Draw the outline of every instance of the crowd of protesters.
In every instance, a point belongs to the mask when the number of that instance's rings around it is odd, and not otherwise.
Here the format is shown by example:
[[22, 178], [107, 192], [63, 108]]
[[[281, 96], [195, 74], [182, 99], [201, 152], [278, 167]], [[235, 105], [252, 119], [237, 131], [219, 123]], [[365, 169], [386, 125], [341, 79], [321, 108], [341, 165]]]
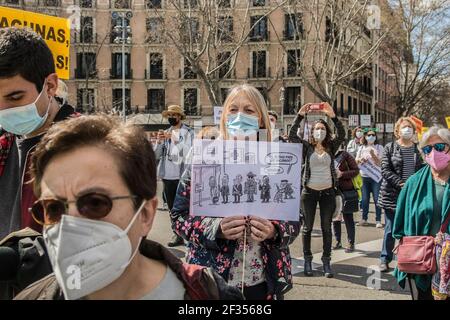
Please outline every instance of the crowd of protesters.
[[[302, 231], [304, 276], [314, 276], [311, 239], [315, 218], [318, 212], [322, 233], [322, 275], [329, 278], [334, 276], [331, 264], [333, 250], [343, 249], [341, 224], [345, 224], [348, 243], [344, 252], [353, 253], [357, 244], [354, 214], [361, 211], [360, 227], [368, 227], [370, 194], [375, 205], [375, 227], [385, 229], [380, 258], [380, 270], [386, 272], [394, 258], [395, 241], [415, 236], [431, 236], [436, 238], [436, 270], [427, 274], [416, 274], [397, 267], [393, 273], [401, 286], [408, 280], [413, 299], [446, 299], [449, 295], [450, 232], [446, 222], [450, 212], [450, 131], [434, 126], [427, 131], [418, 144], [414, 142], [417, 134], [414, 122], [408, 117], [399, 118], [395, 126], [395, 141], [383, 147], [377, 140], [377, 130], [370, 128], [356, 127], [347, 146], [344, 126], [328, 103], [321, 103], [322, 119], [315, 121], [307, 134], [300, 128], [308, 126], [308, 116], [318, 112], [308, 104], [300, 108], [288, 134], [277, 130], [278, 114], [268, 109], [264, 98], [256, 88], [245, 83], [228, 90], [218, 128], [206, 127], [197, 134], [196, 139], [246, 140], [302, 144], [303, 152], [299, 219], [295, 221], [270, 220], [256, 216], [235, 215], [222, 218], [192, 215], [190, 204], [191, 192], [191, 165], [194, 130], [183, 122], [186, 116], [182, 107], [171, 104], [162, 114], [169, 127], [156, 133], [149, 139], [142, 129], [105, 114], [80, 115], [68, 104], [67, 89], [55, 72], [53, 55], [41, 37], [26, 29], [2, 28], [0, 34], [0, 247], [14, 249], [19, 256], [31, 255], [32, 265], [7, 271], [7, 254], [0, 255], [0, 299], [131, 299], [154, 300], [215, 299], [279, 300], [293, 287], [293, 271], [289, 247]], [[187, 249], [186, 264], [162, 245], [146, 238], [152, 228], [157, 208], [157, 178], [162, 181], [164, 198], [169, 210], [173, 236], [170, 247], [185, 245]], [[68, 286], [68, 267], [81, 266], [81, 288]], [[242, 191], [224, 190], [224, 203], [230, 195], [239, 197]], [[333, 247], [333, 228], [336, 242]]]

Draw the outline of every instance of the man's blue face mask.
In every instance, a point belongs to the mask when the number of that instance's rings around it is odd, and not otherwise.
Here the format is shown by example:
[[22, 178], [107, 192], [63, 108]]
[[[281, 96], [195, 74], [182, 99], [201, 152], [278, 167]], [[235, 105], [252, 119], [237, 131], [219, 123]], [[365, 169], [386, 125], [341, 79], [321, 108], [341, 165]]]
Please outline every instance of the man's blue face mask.
[[255, 116], [248, 115], [240, 112], [236, 114], [231, 114], [227, 116], [227, 129], [229, 134], [233, 136], [239, 135], [243, 135], [247, 136], [251, 135], [255, 135], [259, 129], [259, 119]]
[[33, 103], [23, 106], [5, 109], [6, 110], [0, 110], [0, 126], [8, 132], [18, 135], [25, 135], [29, 134], [38, 129], [44, 124], [47, 119], [50, 105], [52, 101], [52, 97], [51, 97], [45, 113], [43, 116], [40, 116], [37, 108], [36, 103], [39, 99], [44, 91], [47, 82], [45, 82], [42, 90], [38, 96]]

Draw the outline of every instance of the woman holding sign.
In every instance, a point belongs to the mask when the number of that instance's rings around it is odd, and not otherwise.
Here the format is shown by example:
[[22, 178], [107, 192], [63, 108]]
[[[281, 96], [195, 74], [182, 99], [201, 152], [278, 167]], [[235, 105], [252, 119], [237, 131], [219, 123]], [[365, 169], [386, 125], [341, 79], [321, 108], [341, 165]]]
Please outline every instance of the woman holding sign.
[[381, 209], [378, 205], [378, 197], [381, 184], [382, 175], [381, 174], [381, 161], [384, 149], [381, 145], [377, 144], [376, 130], [370, 129], [365, 131], [362, 141], [362, 145], [358, 150], [356, 158], [356, 161], [360, 168], [360, 172], [363, 180], [362, 195], [362, 199], [361, 204], [363, 212], [362, 213], [362, 219], [358, 224], [358, 226], [367, 226], [368, 214], [369, 209], [370, 193], [372, 193], [375, 205], [376, 213], [376, 228], [382, 228], [381, 219]]
[[[311, 237], [316, 211], [317, 204], [319, 203], [320, 209], [321, 226], [323, 237], [323, 253], [322, 258], [324, 274], [327, 278], [334, 277], [330, 265], [331, 258], [332, 238], [332, 218], [336, 205], [336, 191], [338, 180], [334, 164], [335, 154], [345, 138], [345, 131], [343, 126], [337, 117], [330, 105], [326, 103], [322, 103], [318, 105], [307, 104], [300, 109], [296, 118], [290, 130], [289, 141], [296, 143], [302, 143], [304, 148], [303, 152], [305, 161], [303, 177], [303, 188], [301, 197], [302, 209], [304, 213], [305, 223], [303, 229], [303, 249], [305, 262], [304, 269], [305, 276], [312, 276], [312, 264]], [[304, 140], [302, 135], [299, 134], [299, 127], [301, 122], [307, 113], [316, 111], [316, 110], [324, 113], [331, 118], [337, 130], [337, 136], [332, 139], [332, 132], [327, 122], [321, 119], [317, 121], [312, 127], [312, 135], [309, 141]], [[312, 106], [320, 106], [317, 109]]]
[[[269, 220], [254, 216], [246, 216], [244, 212], [236, 212], [236, 216], [221, 218], [190, 216], [190, 195], [191, 169], [187, 169], [180, 182], [171, 216], [173, 229], [188, 242], [188, 251], [187, 262], [195, 264], [213, 267], [229, 284], [241, 288], [246, 299], [282, 299], [284, 294], [292, 288], [291, 260], [289, 246], [297, 237], [299, 230], [299, 222], [294, 222]], [[257, 89], [245, 84], [233, 88], [228, 95], [224, 105], [220, 123], [220, 139], [242, 139], [271, 141], [269, 117], [264, 99]]]

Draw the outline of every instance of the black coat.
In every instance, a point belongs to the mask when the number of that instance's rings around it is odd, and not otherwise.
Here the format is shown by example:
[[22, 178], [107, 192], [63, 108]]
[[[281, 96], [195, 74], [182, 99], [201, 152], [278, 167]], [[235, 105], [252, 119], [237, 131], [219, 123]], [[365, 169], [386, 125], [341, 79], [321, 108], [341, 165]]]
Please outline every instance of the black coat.
[[[403, 162], [400, 145], [396, 142], [391, 142], [385, 146], [383, 157], [382, 156], [381, 169], [383, 178], [380, 190], [378, 204], [381, 208], [393, 210], [395, 211], [397, 199], [401, 190], [400, 184], [406, 182], [402, 180]], [[424, 164], [417, 145], [415, 145], [415, 172], [422, 168]]]

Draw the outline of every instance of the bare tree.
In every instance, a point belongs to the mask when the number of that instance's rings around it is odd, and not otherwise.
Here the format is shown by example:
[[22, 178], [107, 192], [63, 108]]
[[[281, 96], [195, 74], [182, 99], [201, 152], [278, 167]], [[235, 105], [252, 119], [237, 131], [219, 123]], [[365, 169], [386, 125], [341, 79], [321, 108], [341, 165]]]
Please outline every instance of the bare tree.
[[417, 105], [416, 110], [418, 111], [414, 114], [421, 119], [423, 119], [426, 125], [430, 126], [434, 124], [439, 124], [446, 125], [445, 117], [448, 116], [450, 108], [450, 85], [448, 81], [440, 81], [434, 85], [433, 90], [428, 93]]
[[[221, 89], [221, 85], [224, 79], [234, 77], [237, 58], [240, 51], [252, 36], [255, 28], [273, 12], [289, 0], [274, 1], [269, 5], [259, 10], [258, 19], [250, 19], [250, 11], [251, 1], [209, 0], [167, 0], [165, 11], [154, 7], [151, 11], [159, 20], [164, 22], [164, 38], [168, 45], [173, 46], [185, 62], [183, 75], [186, 79], [199, 77], [206, 90], [211, 105], [221, 105], [224, 98]], [[266, 89], [270, 90], [272, 86], [268, 85]], [[258, 39], [264, 41], [269, 39]]]
[[450, 0], [432, 0], [428, 1], [420, 0], [413, 1], [399, 0], [390, 0], [389, 5], [399, 18], [390, 20], [393, 31], [389, 38], [389, 47], [394, 48], [389, 55], [389, 62], [395, 71], [393, 76], [397, 93], [395, 99], [398, 115], [419, 114], [422, 108], [426, 105], [426, 101], [442, 91], [442, 81], [450, 76], [450, 27], [449, 21], [450, 9]]
[[370, 0], [321, 0], [299, 1], [291, 0], [284, 8], [286, 15], [290, 17], [283, 35], [276, 34], [292, 65], [296, 66], [295, 75], [301, 77], [302, 83], [314, 93], [320, 100], [325, 101], [333, 105], [339, 88], [345, 85], [358, 76], [371, 73], [371, 62], [386, 34], [387, 30], [369, 30], [367, 26], [368, 11]]

